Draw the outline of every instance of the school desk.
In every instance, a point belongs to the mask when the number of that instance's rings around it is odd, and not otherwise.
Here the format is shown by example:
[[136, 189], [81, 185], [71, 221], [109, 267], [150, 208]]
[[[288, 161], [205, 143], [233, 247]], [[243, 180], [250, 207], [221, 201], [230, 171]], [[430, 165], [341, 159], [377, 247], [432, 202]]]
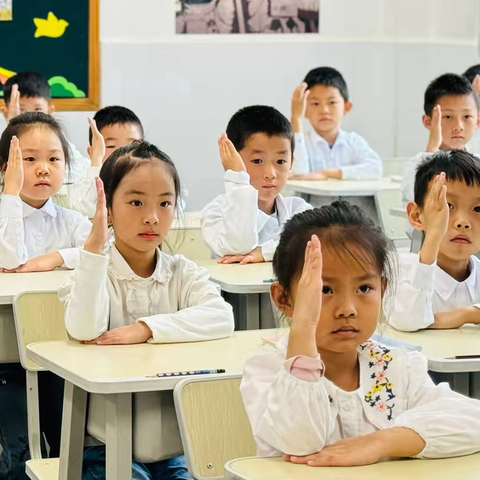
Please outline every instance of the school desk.
[[424, 480], [449, 480], [456, 478], [463, 480], [477, 480], [480, 475], [480, 453], [468, 456], [445, 459], [431, 459], [427, 460], [409, 459], [386, 461], [371, 465], [359, 467], [311, 467], [304, 465], [297, 465], [286, 462], [281, 458], [245, 458], [233, 460], [226, 463], [225, 468], [225, 480], [362, 480], [380, 479], [397, 480], [413, 479]]
[[[403, 340], [421, 347], [421, 352], [427, 357], [429, 370], [443, 375], [446, 379], [450, 376], [453, 382], [452, 388], [468, 396], [480, 399], [480, 326], [469, 324], [457, 329], [445, 330], [426, 329], [415, 332], [405, 332], [399, 331], [390, 326], [380, 327], [376, 332], [386, 337], [399, 340]], [[472, 356], [478, 358], [454, 358], [459, 356], [464, 357]]]
[[14, 297], [21, 292], [49, 291], [56, 290], [65, 283], [71, 274], [70, 270], [58, 270], [50, 272], [26, 273], [0, 273], [0, 363], [12, 363], [19, 362], [19, 356], [18, 352], [12, 306]]
[[72, 341], [34, 343], [27, 347], [27, 357], [66, 380], [65, 389], [59, 478], [63, 480], [80, 479], [86, 415], [86, 393], [106, 394], [107, 399], [107, 425], [106, 438], [107, 460], [107, 480], [131, 480], [132, 444], [132, 393], [166, 390], [172, 390], [182, 377], [151, 378], [155, 373], [224, 368], [229, 373], [242, 371], [245, 361], [262, 347], [262, 337], [277, 338], [282, 332], [277, 330], [235, 332], [230, 338], [203, 342], [195, 342], [179, 344], [146, 344], [123, 346], [107, 346], [85, 345]]
[[[208, 269], [210, 276], [210, 280], [219, 285], [222, 291], [239, 297], [238, 308], [238, 320], [237, 325], [240, 330], [248, 330], [260, 328], [260, 322], [262, 315], [266, 316], [268, 311], [266, 308], [262, 309], [262, 294], [269, 294], [271, 282], [273, 278], [272, 262], [268, 262], [244, 265], [234, 264], [220, 264], [215, 260], [209, 260], [207, 261], [198, 261], [197, 264]], [[268, 320], [262, 319], [264, 324]], [[270, 324], [274, 319], [269, 319]]]

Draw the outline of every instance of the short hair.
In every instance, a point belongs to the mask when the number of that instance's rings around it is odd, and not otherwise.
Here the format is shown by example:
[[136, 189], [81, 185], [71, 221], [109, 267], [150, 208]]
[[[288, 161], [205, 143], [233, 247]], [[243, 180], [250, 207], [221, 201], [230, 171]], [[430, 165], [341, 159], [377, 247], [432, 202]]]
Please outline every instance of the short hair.
[[480, 186], [480, 159], [464, 150], [452, 150], [450, 151], [438, 151], [433, 154], [428, 156], [418, 167], [416, 171], [414, 190], [414, 200], [417, 205], [423, 208], [430, 182], [438, 175], [444, 172], [447, 181], [465, 183], [466, 186]]
[[180, 197], [181, 187], [179, 174], [173, 162], [167, 154], [163, 152], [154, 145], [144, 141], [140, 141], [136, 140], [131, 144], [120, 147], [113, 152], [104, 163], [100, 171], [99, 177], [103, 181], [107, 207], [111, 208], [113, 201], [113, 197], [121, 182], [127, 175], [145, 163], [160, 163], [165, 165], [167, 170], [173, 179], [175, 191], [175, 204], [178, 205], [178, 201]]
[[270, 106], [256, 105], [242, 108], [233, 115], [228, 124], [226, 131], [228, 137], [238, 151], [243, 149], [248, 139], [253, 135], [257, 133], [263, 133], [270, 137], [277, 136], [285, 138], [290, 141], [292, 153], [293, 154], [295, 146], [294, 133], [291, 125], [288, 119], [276, 109]]
[[424, 99], [424, 111], [427, 116], [431, 116], [433, 109], [441, 98], [445, 96], [454, 96], [473, 95], [478, 110], [480, 108], [479, 100], [471, 84], [466, 77], [452, 73], [448, 73], [440, 76], [433, 80], [428, 86], [425, 92]]
[[331, 86], [338, 89], [345, 102], [349, 102], [349, 94], [346, 82], [341, 73], [336, 69], [329, 67], [319, 67], [309, 71], [304, 80], [310, 90], [315, 85]]
[[18, 87], [21, 97], [34, 98], [42, 98], [49, 102], [51, 101], [51, 89], [46, 77], [37, 72], [31, 71], [23, 71], [9, 78], [3, 86], [4, 98], [6, 104], [9, 104], [11, 96], [11, 90], [14, 85], [18, 85]]
[[[101, 131], [104, 127], [119, 124], [134, 124], [140, 129], [142, 139], [144, 136], [144, 131], [142, 123], [136, 114], [131, 110], [122, 106], [107, 106], [97, 111], [94, 117], [98, 130]], [[89, 142], [91, 146], [93, 135], [91, 130], [89, 127]]]
[[462, 75], [468, 79], [470, 83], [473, 83], [473, 81], [477, 75], [480, 75], [480, 64], [479, 64], [469, 67]]

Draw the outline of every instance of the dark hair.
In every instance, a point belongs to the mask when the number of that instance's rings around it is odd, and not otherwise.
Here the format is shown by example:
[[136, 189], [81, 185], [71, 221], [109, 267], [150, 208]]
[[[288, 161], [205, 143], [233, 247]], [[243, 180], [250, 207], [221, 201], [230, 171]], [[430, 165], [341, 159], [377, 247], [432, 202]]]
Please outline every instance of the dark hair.
[[426, 115], [431, 116], [433, 109], [441, 98], [445, 96], [456, 96], [473, 95], [478, 110], [480, 106], [479, 100], [470, 82], [463, 76], [457, 74], [447, 73], [438, 77], [429, 84], [425, 92], [424, 99], [424, 111]]
[[475, 80], [476, 75], [480, 75], [480, 64], [479, 64], [469, 67], [463, 74], [463, 76], [467, 78], [470, 83], [473, 83], [474, 78]]
[[65, 158], [66, 166], [69, 167], [71, 160], [70, 148], [66, 136], [62, 127], [53, 117], [42, 112], [28, 112], [17, 116], [10, 120], [0, 139], [0, 171], [4, 170], [8, 161], [11, 140], [13, 136], [20, 138], [22, 134], [31, 129], [40, 127], [50, 129], [60, 140]]
[[273, 259], [273, 271], [286, 296], [290, 295], [292, 282], [301, 274], [303, 268], [306, 246], [312, 235], [316, 234], [322, 242], [322, 247], [330, 248], [343, 253], [361, 264], [367, 263], [375, 267], [382, 277], [392, 280], [395, 269], [393, 259], [394, 248], [392, 243], [372, 220], [368, 218], [360, 208], [345, 201], [336, 201], [330, 205], [305, 211], [294, 216], [285, 224], [280, 240]]
[[257, 133], [264, 133], [270, 137], [275, 136], [283, 137], [290, 141], [292, 153], [293, 154], [295, 147], [294, 132], [288, 119], [276, 109], [269, 106], [255, 105], [242, 108], [233, 115], [228, 124], [226, 131], [227, 135], [238, 151], [242, 150], [249, 137]]
[[309, 89], [316, 85], [332, 86], [338, 89], [345, 102], [348, 102], [349, 98], [349, 94], [346, 82], [339, 71], [330, 67], [320, 67], [310, 70], [303, 81], [307, 84]]
[[466, 187], [475, 185], [480, 186], [480, 159], [464, 150], [453, 150], [451, 151], [438, 151], [431, 155], [420, 164], [416, 171], [414, 190], [414, 200], [417, 205], [423, 207], [429, 184], [436, 176], [443, 172], [445, 173], [447, 181], [466, 183]]
[[102, 167], [99, 175], [104, 184], [107, 207], [111, 207], [114, 194], [124, 177], [142, 165], [148, 162], [161, 162], [166, 166], [174, 181], [175, 195], [175, 202], [178, 203], [181, 189], [180, 180], [176, 167], [168, 155], [161, 151], [156, 146], [145, 141], [134, 141], [132, 144], [121, 147], [115, 150], [104, 163]]
[[44, 99], [49, 103], [51, 100], [51, 90], [47, 80], [44, 76], [37, 72], [31, 71], [23, 71], [9, 78], [3, 86], [4, 98], [6, 105], [10, 102], [12, 86], [16, 84], [18, 87], [21, 97], [39, 97]]
[[[97, 127], [100, 132], [104, 127], [116, 124], [134, 124], [139, 128], [142, 139], [144, 136], [144, 132], [142, 124], [140, 120], [134, 112], [127, 108], [122, 106], [108, 106], [97, 111], [94, 117]], [[92, 137], [93, 137], [91, 129], [89, 127], [89, 143], [92, 144]]]

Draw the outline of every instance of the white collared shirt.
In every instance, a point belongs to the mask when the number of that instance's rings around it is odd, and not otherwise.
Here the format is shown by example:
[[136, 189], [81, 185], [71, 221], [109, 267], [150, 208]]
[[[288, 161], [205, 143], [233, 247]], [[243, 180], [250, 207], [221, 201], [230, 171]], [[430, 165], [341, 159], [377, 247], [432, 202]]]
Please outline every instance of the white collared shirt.
[[279, 241], [280, 235], [284, 225], [295, 214], [313, 208], [301, 198], [277, 196], [275, 214], [267, 215], [258, 208], [258, 191], [251, 185], [248, 173], [228, 170], [225, 174], [225, 193], [218, 196], [202, 209], [200, 219], [203, 238], [216, 257], [227, 255], [240, 255], [249, 253], [260, 245], [264, 261], [271, 261]]
[[389, 348], [371, 340], [359, 346], [358, 351], [360, 374], [360, 388], [353, 392], [345, 392], [323, 376], [317, 381], [304, 381], [290, 373], [286, 359], [288, 337], [284, 337], [273, 347], [267, 346], [246, 362], [240, 389], [257, 445], [257, 456], [276, 456], [287, 454], [303, 456], [321, 451], [324, 447], [342, 439], [354, 437], [393, 427], [407, 427], [418, 433], [427, 444], [417, 458], [439, 458], [465, 455], [480, 451], [480, 401], [468, 398], [450, 390], [447, 384], [435, 386], [427, 373], [427, 360], [420, 352], [407, 352], [403, 349]]
[[295, 158], [292, 168], [292, 173], [298, 175], [328, 169], [341, 169], [343, 180], [377, 180], [381, 178], [383, 173], [383, 165], [379, 156], [362, 136], [354, 132], [348, 132], [340, 130], [333, 146], [332, 146], [312, 129], [304, 133], [300, 132], [295, 134]]
[[38, 256], [57, 251], [62, 257], [67, 268], [75, 268], [79, 258], [79, 248], [83, 246], [90, 233], [92, 225], [88, 219], [77, 212], [55, 205], [50, 198], [41, 209], [36, 209], [23, 202], [20, 197], [9, 195], [2, 195], [0, 202], [0, 267], [9, 269], [13, 269]]
[[470, 256], [470, 275], [466, 280], [459, 282], [442, 270], [436, 263], [429, 265], [420, 263], [418, 254], [403, 254], [399, 255], [400, 263], [400, 273], [396, 287], [394, 308], [389, 320], [390, 325], [399, 330], [414, 331], [427, 328], [435, 322], [434, 314], [458, 308], [473, 306], [480, 308], [480, 260], [474, 256]]
[[135, 274], [116, 247], [112, 245], [109, 256], [98, 255], [82, 250], [79, 264], [72, 276], [72, 281], [60, 289], [59, 294], [60, 299], [65, 302], [65, 326], [70, 335], [77, 340], [92, 340], [109, 330], [141, 321], [148, 325], [153, 335], [149, 341], [155, 343], [165, 343], [199, 341], [227, 337], [232, 334], [234, 327], [232, 308], [220, 295], [215, 285], [210, 282], [207, 269], [198, 266], [181, 255], [170, 256], [157, 249], [157, 262], [153, 274], [145, 279]]

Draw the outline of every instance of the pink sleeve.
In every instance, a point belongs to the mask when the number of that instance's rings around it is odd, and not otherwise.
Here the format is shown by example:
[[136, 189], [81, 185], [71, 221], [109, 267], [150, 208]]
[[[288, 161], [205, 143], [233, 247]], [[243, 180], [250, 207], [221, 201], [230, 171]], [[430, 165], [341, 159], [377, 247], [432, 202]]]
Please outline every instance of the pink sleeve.
[[318, 354], [316, 358], [301, 355], [290, 358], [286, 361], [284, 365], [287, 372], [301, 380], [312, 382], [318, 381], [324, 375], [324, 365]]

